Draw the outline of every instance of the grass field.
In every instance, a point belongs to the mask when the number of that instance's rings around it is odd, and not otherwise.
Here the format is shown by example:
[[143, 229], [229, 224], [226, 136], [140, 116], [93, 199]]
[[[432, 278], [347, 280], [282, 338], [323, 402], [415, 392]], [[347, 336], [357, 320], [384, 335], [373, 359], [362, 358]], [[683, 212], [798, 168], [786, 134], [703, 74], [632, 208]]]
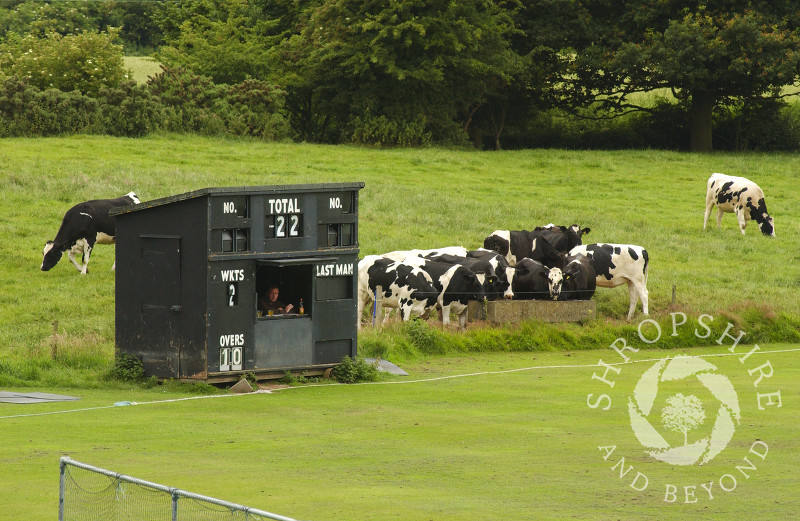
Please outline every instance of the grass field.
[[[55, 235], [64, 212], [78, 201], [120, 195], [134, 190], [143, 201], [211, 186], [233, 186], [338, 181], [365, 181], [360, 210], [360, 244], [362, 255], [399, 249], [462, 245], [474, 249], [495, 229], [526, 229], [551, 222], [592, 227], [585, 241], [642, 244], [650, 254], [649, 288], [651, 313], [659, 317], [670, 310], [673, 284], [678, 308], [696, 314], [726, 310], [734, 315], [752, 306], [763, 310], [765, 316], [800, 315], [800, 233], [800, 208], [793, 202], [799, 157], [793, 155], [721, 154], [699, 155], [664, 152], [575, 152], [538, 150], [494, 153], [442, 150], [370, 150], [355, 148], [217, 140], [172, 136], [136, 140], [99, 137], [79, 137], [37, 140], [13, 139], [0, 141], [0, 251], [5, 262], [0, 277], [0, 322], [15, 325], [0, 331], [0, 343], [6, 352], [34, 353], [51, 350], [53, 320], [58, 318], [62, 344], [108, 353], [113, 337], [113, 248], [98, 246], [93, 253], [89, 277], [82, 277], [64, 260], [48, 273], [39, 272], [42, 245]], [[709, 173], [717, 171], [747, 176], [757, 181], [766, 193], [768, 208], [775, 219], [776, 239], [762, 237], [751, 224], [746, 237], [738, 233], [733, 215], [724, 217], [722, 230], [702, 230], [705, 184]], [[598, 290], [595, 298], [601, 319], [622, 320], [628, 307], [627, 291], [622, 288]]]
[[132, 78], [136, 83], [141, 84], [146, 83], [149, 77], [151, 77], [161, 72], [160, 64], [155, 59], [148, 57], [141, 57], [127, 56], [123, 58], [124, 67], [131, 72]]
[[[728, 519], [740, 512], [748, 519], [791, 520], [798, 510], [795, 470], [800, 463], [800, 439], [795, 428], [799, 420], [800, 368], [796, 352], [765, 353], [790, 346], [764, 346], [743, 365], [723, 347], [691, 351], [693, 355], [716, 355], [706, 359], [730, 379], [738, 394], [743, 418], [726, 450], [704, 466], [681, 467], [658, 462], [646, 455], [631, 432], [626, 403], [639, 376], [653, 364], [650, 352], [633, 355], [634, 363], [621, 366], [613, 389], [592, 379], [598, 360], [620, 361], [611, 350], [589, 352], [489, 354], [429, 359], [404, 366], [411, 376], [378, 384], [297, 387], [266, 394], [230, 396], [175, 402], [150, 403], [182, 395], [137, 391], [79, 390], [80, 402], [33, 405], [0, 405], [0, 426], [4, 441], [0, 448], [0, 505], [9, 521], [54, 519], [57, 508], [58, 458], [63, 455], [113, 471], [301, 519], [332, 520], [501, 520], [617, 519], [642, 520]], [[768, 445], [766, 458], [749, 457], [756, 467], [745, 480], [736, 469], [757, 439]], [[782, 392], [783, 407], [758, 410], [755, 391], [770, 392]], [[747, 371], [769, 360], [775, 375], [753, 388], [754, 378]], [[609, 393], [613, 404], [608, 411], [588, 408], [588, 393]], [[719, 480], [727, 474], [738, 476], [735, 490], [721, 491]], [[613, 467], [623, 457], [634, 470], [622, 479]], [[648, 487], [640, 492], [630, 487], [638, 471], [647, 477]], [[667, 485], [678, 487], [679, 500], [665, 503]], [[606, 462], [598, 446], [618, 447]], [[687, 485], [695, 496], [697, 504], [685, 504]], [[126, 407], [108, 407], [121, 400], [143, 403]], [[699, 485], [712, 481], [713, 501]], [[34, 415], [69, 409], [86, 409], [64, 414]], [[681, 352], [665, 351], [658, 356], [673, 356]], [[732, 488], [729, 477], [721, 485]]]
[[[673, 284], [677, 287], [676, 307], [691, 316], [706, 313], [727, 320], [756, 311], [761, 322], [800, 317], [799, 209], [794, 202], [797, 155], [725, 154], [700, 155], [665, 152], [577, 152], [542, 150], [491, 153], [441, 149], [385, 150], [164, 136], [136, 140], [77, 136], [63, 139], [0, 139], [0, 390], [35, 384], [37, 390], [80, 395], [79, 408], [188, 396], [181, 390], [109, 384], [100, 378], [114, 356], [114, 248], [98, 245], [85, 278], [64, 259], [50, 273], [39, 272], [42, 246], [55, 235], [64, 212], [78, 201], [136, 192], [143, 201], [206, 187], [351, 181], [366, 182], [360, 198], [360, 246], [362, 254], [459, 244], [473, 249], [494, 229], [527, 229], [550, 222], [592, 227], [586, 242], [618, 242], [645, 245], [651, 256], [649, 283], [652, 316], [668, 320]], [[762, 519], [787, 519], [799, 510], [792, 474], [798, 463], [798, 370], [795, 352], [769, 356], [776, 373], [764, 390], [781, 389], [784, 407], [757, 412], [752, 378], [735, 357], [720, 359], [719, 370], [731, 378], [742, 401], [743, 419], [728, 450], [703, 468], [663, 468], [636, 449], [624, 403], [641, 371], [625, 369], [619, 377], [615, 406], [606, 415], [586, 407], [586, 393], [600, 391], [589, 367], [476, 376], [409, 385], [306, 387], [269, 394], [15, 418], [9, 416], [65, 409], [73, 405], [0, 406], [1, 511], [14, 513], [10, 520], [54, 518], [58, 457], [63, 454], [111, 470], [303, 519], [683, 519], [690, 516], [724, 520], [741, 511]], [[752, 225], [743, 237], [729, 214], [720, 229], [702, 230], [705, 181], [716, 171], [752, 178], [764, 189], [778, 237], [763, 238]], [[547, 365], [593, 365], [610, 352], [585, 351], [556, 334], [565, 353], [467, 353], [460, 357], [406, 357], [402, 366], [418, 378]], [[690, 484], [733, 472], [755, 439], [768, 441], [771, 451], [757, 472], [733, 491], [697, 505], [665, 504], [664, 483]], [[648, 493], [638, 493], [616, 476], [597, 450], [597, 443], [612, 444], [655, 483]], [[596, 292], [599, 318], [591, 327], [624, 324], [628, 292], [620, 288]], [[361, 337], [374, 343], [381, 333], [366, 331]]]

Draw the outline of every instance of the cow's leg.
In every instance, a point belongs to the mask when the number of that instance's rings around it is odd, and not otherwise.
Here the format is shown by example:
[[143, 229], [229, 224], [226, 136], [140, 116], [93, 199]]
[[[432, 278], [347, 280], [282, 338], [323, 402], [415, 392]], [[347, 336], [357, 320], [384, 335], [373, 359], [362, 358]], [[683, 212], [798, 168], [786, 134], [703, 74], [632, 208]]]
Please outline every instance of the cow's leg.
[[642, 310], [644, 316], [649, 316], [649, 309], [648, 311], [649, 303], [649, 293], [644, 283], [639, 283], [634, 285], [638, 293], [638, 296], [642, 303]]
[[81, 266], [76, 260], [76, 254], [74, 250], [75, 249], [70, 248], [68, 251], [68, 258], [69, 260], [79, 272], [83, 273], [83, 270]]
[[707, 224], [708, 220], [712, 211], [714, 205], [713, 198], [713, 194], [709, 193], [706, 200], [706, 206], [704, 215], [703, 228], [705, 231]]
[[747, 222], [744, 210], [740, 210], [736, 209], [736, 214], [742, 235], [745, 235], [745, 230], [747, 223]]
[[721, 221], [724, 213], [722, 209], [718, 207], [717, 218], [717, 223], [718, 229], [721, 229]]
[[83, 265], [81, 271], [81, 275], [86, 275], [88, 270], [88, 265], [92, 249], [93, 249], [93, 245], [88, 244], [84, 246], [84, 254]]
[[360, 288], [358, 292], [357, 309], [357, 329], [360, 330], [362, 326], [362, 316], [364, 308], [368, 298], [369, 292], [365, 291]]
[[627, 315], [627, 319], [629, 322], [632, 318], [635, 312], [638, 295], [635, 285], [632, 281], [628, 280], [627, 283], [629, 295], [629, 310]]
[[466, 330], [467, 314], [467, 308], [465, 308], [459, 315], [459, 325], [462, 330]]
[[448, 305], [446, 306], [442, 306], [440, 312], [441, 310], [441, 321], [443, 326], [449, 325], [450, 323], [450, 306]]

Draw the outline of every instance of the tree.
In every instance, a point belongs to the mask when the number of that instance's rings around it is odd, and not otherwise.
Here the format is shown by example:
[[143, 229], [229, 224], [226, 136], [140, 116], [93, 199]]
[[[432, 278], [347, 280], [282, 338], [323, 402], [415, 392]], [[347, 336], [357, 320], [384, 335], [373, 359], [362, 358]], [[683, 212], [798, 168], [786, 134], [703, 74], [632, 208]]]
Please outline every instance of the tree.
[[565, 66], [562, 78], [563, 95], [570, 103], [582, 106], [597, 102], [601, 108], [619, 112], [639, 108], [632, 99], [632, 94], [667, 87], [689, 107], [691, 150], [696, 151], [712, 151], [712, 114], [715, 107], [736, 100], [752, 100], [782, 97], [782, 87], [796, 82], [800, 73], [800, 37], [798, 11], [792, 2], [711, 1], [643, 0], [600, 1], [580, 0], [540, 0], [542, 4], [571, 4], [570, 18], [560, 22], [570, 41], [561, 54]]
[[238, 83], [250, 78], [265, 79], [270, 69], [267, 63], [268, 48], [275, 43], [264, 37], [263, 30], [266, 20], [261, 19], [259, 9], [254, 7], [246, 0], [199, 0], [177, 1], [173, 0], [165, 3], [157, 17], [160, 28], [163, 32], [166, 43], [156, 55], [166, 65], [172, 67], [184, 67], [196, 74], [211, 77], [216, 83]]
[[301, 31], [282, 43], [279, 50], [283, 76], [291, 81], [287, 86], [294, 125], [300, 139], [331, 141], [361, 140], [389, 144], [412, 144], [428, 135], [435, 142], [464, 140], [470, 108], [486, 100], [491, 93], [509, 81], [516, 62], [505, 37], [513, 30], [513, 21], [497, 3], [485, 0], [470, 0], [462, 2], [415, 0], [392, 2], [353, 0], [327, 0], [305, 11]]
[[702, 424], [705, 419], [705, 413], [701, 402], [695, 395], [684, 396], [681, 392], [667, 399], [667, 405], [662, 411], [662, 422], [664, 426], [676, 432], [680, 432], [684, 434], [684, 446], [688, 445], [688, 432]]

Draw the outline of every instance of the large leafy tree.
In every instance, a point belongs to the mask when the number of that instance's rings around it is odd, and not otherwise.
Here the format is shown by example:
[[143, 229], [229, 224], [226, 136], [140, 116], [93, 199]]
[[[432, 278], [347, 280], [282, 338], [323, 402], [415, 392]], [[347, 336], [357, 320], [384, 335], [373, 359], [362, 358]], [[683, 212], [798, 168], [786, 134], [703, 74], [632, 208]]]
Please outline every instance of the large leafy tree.
[[578, 106], [600, 102], [601, 107], [619, 111], [636, 107], [632, 94], [667, 87], [689, 107], [691, 150], [709, 152], [712, 148], [712, 114], [715, 107], [734, 101], [782, 97], [782, 87], [793, 84], [800, 74], [800, 39], [798, 11], [795, 3], [790, 1], [714, 0], [541, 0], [540, 4], [552, 12], [569, 12], [560, 22], [569, 39], [562, 55], [566, 65], [562, 85], [566, 100]]
[[269, 74], [267, 51], [275, 42], [264, 36], [269, 20], [263, 19], [261, 10], [246, 0], [167, 0], [156, 17], [158, 24], [164, 35], [165, 43], [156, 55], [165, 64], [173, 67], [180, 66], [185, 67], [195, 73], [212, 78], [217, 83], [238, 83], [250, 78], [263, 79]]
[[518, 63], [508, 44], [507, 36], [513, 29], [513, 22], [507, 11], [492, 1], [409, 0], [388, 2], [373, 0], [325, 0], [306, 11], [299, 31], [280, 46], [279, 53], [284, 78], [291, 79], [287, 87], [295, 130], [301, 139], [328, 141], [356, 141], [407, 144], [428, 140], [437, 142], [463, 138], [473, 109], [509, 81]]

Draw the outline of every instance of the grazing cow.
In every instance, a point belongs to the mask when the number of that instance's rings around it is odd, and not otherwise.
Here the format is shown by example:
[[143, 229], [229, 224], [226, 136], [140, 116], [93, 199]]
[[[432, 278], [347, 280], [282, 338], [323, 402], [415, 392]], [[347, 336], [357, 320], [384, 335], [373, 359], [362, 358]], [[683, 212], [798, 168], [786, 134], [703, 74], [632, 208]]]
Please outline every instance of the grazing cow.
[[546, 300], [551, 298], [551, 293], [549, 277], [550, 270], [540, 262], [527, 258], [519, 260], [516, 266], [511, 267], [507, 270], [509, 286], [509, 290], [504, 294], [505, 298], [512, 298], [518, 300]]
[[113, 244], [115, 235], [115, 221], [109, 214], [110, 209], [140, 203], [135, 193], [131, 192], [124, 196], [113, 199], [92, 200], [80, 203], [69, 209], [62, 220], [62, 223], [53, 241], [48, 241], [43, 250], [43, 260], [40, 270], [47, 271], [57, 264], [65, 251], [69, 250], [68, 257], [78, 269], [78, 265], [74, 260], [74, 255], [82, 251], [73, 249], [81, 240], [85, 241], [85, 245], [82, 249], [83, 255], [83, 265], [79, 269], [82, 275], [87, 273], [90, 254], [95, 244]]
[[398, 250], [382, 254], [383, 257], [389, 258], [397, 261], [401, 261], [408, 257], [418, 257], [425, 258], [432, 256], [443, 254], [465, 257], [467, 253], [466, 248], [459, 246], [452, 246], [450, 247], [446, 247], [430, 249], [426, 249]]
[[[497, 275], [494, 263], [488, 260], [444, 254], [436, 254], [425, 258], [438, 262], [443, 262], [452, 265], [460, 265], [465, 267], [474, 273], [483, 287], [484, 293], [487, 300], [495, 300], [501, 297], [507, 288], [508, 284]], [[503, 273], [505, 276], [505, 271], [503, 268]]]
[[721, 220], [724, 213], [736, 213], [741, 232], [744, 236], [748, 219], [756, 221], [762, 233], [769, 236], [775, 236], [773, 218], [768, 214], [762, 190], [754, 183], [742, 177], [730, 176], [714, 172], [709, 179], [707, 185], [706, 206], [703, 226], [705, 230], [713, 206], [716, 205], [718, 210], [717, 219], [718, 228], [721, 228]]
[[452, 265], [418, 257], [407, 257], [404, 262], [416, 265], [429, 274], [439, 294], [437, 304], [441, 311], [441, 317], [443, 325], [450, 324], [450, 314], [455, 312], [459, 317], [459, 323], [462, 329], [466, 326], [467, 305], [470, 300], [482, 301], [485, 297], [483, 287], [475, 274], [466, 267], [459, 265]]
[[[592, 298], [596, 288], [596, 274], [590, 259], [583, 255], [567, 256], [562, 268], [555, 268], [551, 269], [551, 286], [552, 296], [554, 300], [588, 300]], [[559, 284], [556, 288], [553, 280], [558, 280]]]
[[439, 293], [429, 275], [418, 267], [398, 261], [376, 255], [370, 255], [359, 261], [358, 270], [358, 326], [360, 330], [362, 313], [365, 306], [374, 300], [374, 296], [377, 286], [382, 286], [382, 302], [385, 307], [398, 309], [402, 320], [407, 322], [412, 315], [427, 316], [436, 306]]
[[629, 321], [633, 316], [636, 307], [637, 297], [642, 301], [643, 314], [648, 316], [648, 291], [646, 287], [648, 273], [649, 259], [648, 253], [642, 246], [619, 244], [606, 244], [600, 243], [577, 246], [569, 252], [570, 257], [583, 254], [589, 258], [596, 275], [596, 286], [603, 287], [615, 287], [624, 283], [628, 285], [630, 303], [627, 317]]

